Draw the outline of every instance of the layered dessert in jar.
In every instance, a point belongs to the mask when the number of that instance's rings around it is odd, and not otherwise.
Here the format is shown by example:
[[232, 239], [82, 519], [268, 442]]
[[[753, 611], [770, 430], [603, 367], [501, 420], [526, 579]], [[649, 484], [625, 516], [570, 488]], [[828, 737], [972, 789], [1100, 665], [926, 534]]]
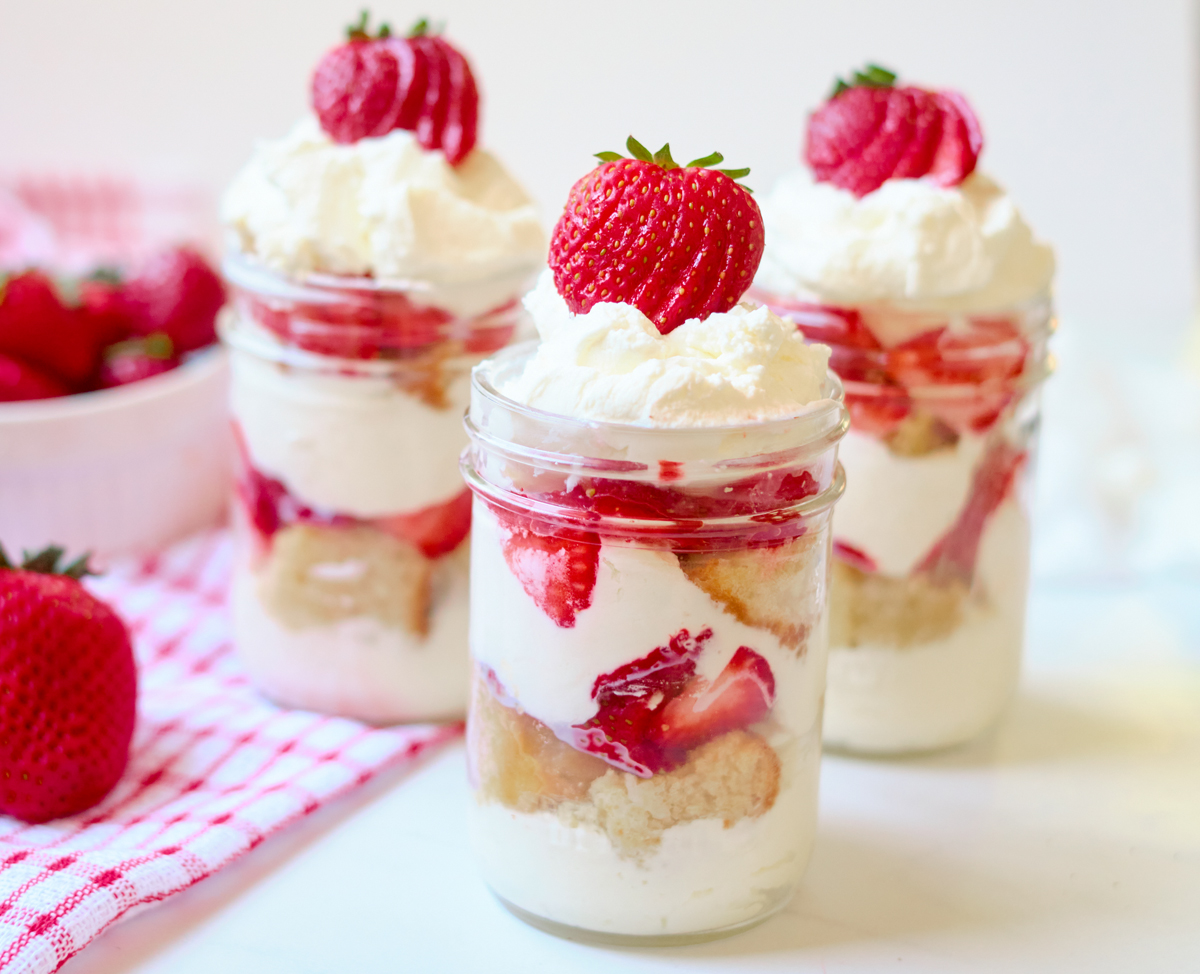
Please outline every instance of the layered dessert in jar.
[[232, 597], [235, 641], [250, 675], [266, 694], [284, 704], [381, 722], [457, 717], [465, 711], [467, 695], [467, 582], [471, 500], [458, 471], [472, 364], [513, 340], [522, 313], [518, 301], [544, 257], [545, 240], [532, 201], [492, 155], [475, 145], [478, 96], [469, 66], [458, 50], [420, 25], [406, 38], [367, 33], [365, 21], [319, 64], [313, 79], [313, 112], [281, 139], [263, 142], [227, 191], [221, 210], [231, 245], [225, 268], [235, 308], [223, 335], [233, 351], [232, 411], [242, 459], [236, 506], [240, 546]]
[[751, 294], [797, 324], [808, 338], [831, 346], [831, 366], [842, 378], [853, 423], [840, 449], [849, 485], [834, 526], [829, 678], [825, 717], [825, 744], [866, 752], [899, 752], [942, 747], [970, 739], [998, 718], [1016, 687], [1022, 646], [1029, 560], [1029, 485], [1038, 419], [1038, 387], [1048, 370], [1046, 343], [1051, 327], [1052, 249], [1037, 240], [1007, 194], [975, 165], [983, 145], [979, 123], [959, 93], [897, 86], [893, 74], [874, 66], [839, 87], [809, 119], [805, 157], [809, 167], [786, 174], [763, 202], [768, 245]]
[[632, 160], [612, 155], [575, 185], [552, 238], [550, 267], [525, 302], [542, 338], [540, 346], [509, 349], [475, 369], [463, 471], [475, 493], [471, 561], [471, 647], [475, 677], [468, 726], [473, 845], [486, 883], [513, 913], [552, 933], [616, 943], [690, 942], [730, 933], [767, 917], [786, 903], [805, 869], [814, 837], [827, 634], [828, 515], [843, 486], [835, 451], [848, 419], [826, 354], [768, 309], [737, 303], [762, 254], [762, 222], [752, 196], [710, 157], [677, 167], [666, 147], [652, 156], [631, 139]]

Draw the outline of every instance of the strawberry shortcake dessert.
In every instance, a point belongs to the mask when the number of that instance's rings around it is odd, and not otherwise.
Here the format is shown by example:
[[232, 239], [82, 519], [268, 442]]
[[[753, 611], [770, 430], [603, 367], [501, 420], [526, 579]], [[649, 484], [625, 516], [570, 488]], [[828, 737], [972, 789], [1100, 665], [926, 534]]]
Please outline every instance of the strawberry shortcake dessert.
[[467, 701], [467, 549], [472, 504], [458, 471], [471, 366], [513, 339], [523, 293], [544, 257], [545, 239], [532, 201], [492, 155], [477, 145], [478, 94], [470, 65], [452, 44], [420, 23], [405, 37], [369, 31], [365, 16], [342, 45], [327, 53], [312, 78], [312, 113], [281, 139], [261, 143], [225, 195], [221, 212], [231, 245], [225, 266], [235, 305], [223, 335], [233, 351], [232, 406], [242, 459], [236, 506], [242, 541], [233, 591], [234, 638], [251, 676], [266, 694], [282, 703], [381, 722], [460, 717]]
[[941, 747], [970, 739], [997, 719], [1016, 687], [1022, 643], [1029, 560], [1028, 488], [1038, 416], [1038, 388], [1047, 373], [1054, 253], [1035, 238], [1005, 190], [975, 167], [983, 146], [980, 126], [968, 102], [957, 92], [897, 85], [893, 73], [873, 65], [842, 83], [808, 121], [804, 168], [785, 175], [762, 203], [768, 241], [752, 295], [832, 349], [831, 366], [842, 379], [853, 424], [840, 450], [850, 483], [834, 527], [829, 681], [825, 720], [825, 743], [863, 752], [898, 752]]
[[533, 924], [556, 933], [616, 943], [689, 942], [732, 933], [783, 908], [804, 872], [814, 836], [827, 633], [828, 515], [843, 486], [835, 450], [848, 421], [826, 348], [806, 344], [793, 325], [764, 307], [738, 303], [761, 258], [764, 227], [754, 199], [717, 153], [680, 167], [666, 146], [652, 154], [631, 138], [629, 159], [610, 153], [574, 186], [551, 239], [550, 266], [525, 302], [543, 341], [506, 350], [474, 369], [464, 473], [475, 495], [471, 559], [471, 650], [475, 673], [468, 727], [473, 845], [485, 879], [506, 907]]

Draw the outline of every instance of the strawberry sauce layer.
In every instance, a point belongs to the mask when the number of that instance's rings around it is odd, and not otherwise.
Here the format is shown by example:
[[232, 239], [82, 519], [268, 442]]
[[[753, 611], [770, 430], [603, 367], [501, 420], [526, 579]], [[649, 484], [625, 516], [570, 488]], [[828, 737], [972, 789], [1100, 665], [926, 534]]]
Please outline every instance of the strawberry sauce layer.
[[460, 341], [462, 354], [485, 355], [499, 350], [511, 341], [515, 328], [514, 316], [519, 305], [515, 299], [473, 319], [458, 319], [443, 309], [417, 304], [402, 292], [366, 288], [337, 291], [337, 300], [294, 301], [239, 292], [237, 299], [243, 313], [286, 344], [309, 352], [353, 360], [404, 359], [424, 353], [441, 342]]
[[807, 339], [831, 347], [830, 367], [846, 383], [846, 401], [855, 431], [886, 438], [917, 408], [930, 413], [958, 434], [987, 432], [1017, 397], [1030, 367], [1033, 348], [1017, 317], [1000, 315], [970, 315], [967, 329], [945, 322], [887, 348], [869, 328], [859, 310], [784, 299], [759, 292], [752, 295], [780, 315], [792, 318]]
[[296, 524], [308, 524], [333, 527], [371, 526], [415, 547], [428, 559], [438, 558], [456, 549], [466, 538], [470, 531], [472, 498], [469, 489], [465, 488], [451, 499], [419, 510], [366, 520], [308, 506], [291, 494], [283, 483], [258, 471], [250, 462], [239, 434], [237, 438], [241, 449], [241, 467], [237, 485], [237, 497], [248, 520], [263, 543], [268, 543], [276, 532]]
[[[805, 532], [804, 518], [785, 509], [819, 492], [819, 484], [808, 470], [776, 471], [736, 481], [704, 493], [642, 482], [604, 479], [583, 479], [569, 490], [532, 495], [528, 498], [572, 513], [553, 518], [490, 505], [507, 536], [502, 544], [506, 563], [535, 603], [560, 627], [573, 628], [577, 613], [590, 607], [602, 539], [637, 538], [643, 545], [657, 534], [663, 544], [675, 550], [693, 551], [774, 546]], [[752, 520], [721, 534], [706, 533], [710, 518], [748, 517]], [[636, 527], [624, 528], [610, 523], [615, 518], [637, 521]], [[669, 465], [664, 480], [676, 480], [679, 474]], [[513, 494], [514, 503], [527, 495]]]

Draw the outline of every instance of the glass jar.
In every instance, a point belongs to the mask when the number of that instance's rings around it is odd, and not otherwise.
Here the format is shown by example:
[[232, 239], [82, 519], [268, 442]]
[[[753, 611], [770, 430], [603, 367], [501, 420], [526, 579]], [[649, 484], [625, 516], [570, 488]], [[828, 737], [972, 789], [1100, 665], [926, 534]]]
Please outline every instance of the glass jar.
[[827, 586], [830, 510], [844, 487], [836, 449], [848, 421], [839, 384], [831, 374], [824, 398], [796, 418], [724, 428], [656, 429], [572, 419], [516, 404], [498, 391], [532, 352], [518, 346], [475, 368], [463, 473], [475, 494], [471, 565], [471, 646], [474, 680], [468, 726], [473, 845], [484, 879], [506, 907], [529, 923], [556, 934], [611, 943], [688, 943], [723, 936], [760, 921], [786, 905], [806, 866], [814, 837], [827, 638]]
[[235, 508], [237, 554], [232, 593], [233, 639], [250, 676], [263, 693], [283, 704], [382, 723], [461, 718], [468, 702], [467, 587], [471, 497], [458, 471], [472, 365], [512, 340], [521, 313], [516, 297], [485, 313], [463, 316], [423, 302], [421, 284], [381, 284], [368, 278], [283, 277], [239, 258], [225, 262], [234, 307], [222, 334], [232, 351], [232, 411], [240, 455]]
[[1029, 565], [1030, 522], [1029, 507], [1041, 383], [1050, 371], [1047, 343], [1053, 324], [1049, 300], [988, 314], [919, 313], [878, 306], [851, 308], [814, 305], [756, 292], [753, 296], [795, 321], [808, 338], [831, 346], [831, 367], [842, 377], [852, 425], [840, 449], [849, 484], [834, 525], [829, 672], [825, 716], [825, 745], [855, 752], [885, 754], [937, 749], [972, 739], [1000, 717], [1016, 689], [1022, 652]]

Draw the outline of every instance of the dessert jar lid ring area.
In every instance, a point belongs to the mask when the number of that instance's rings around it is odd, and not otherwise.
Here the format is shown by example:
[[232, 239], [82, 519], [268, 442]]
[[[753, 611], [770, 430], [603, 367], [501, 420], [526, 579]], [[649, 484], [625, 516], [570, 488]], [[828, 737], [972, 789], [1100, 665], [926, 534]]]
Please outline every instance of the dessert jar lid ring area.
[[679, 427], [651, 427], [625, 423], [579, 419], [519, 403], [500, 392], [496, 385], [520, 370], [536, 349], [537, 342], [523, 342], [500, 351], [472, 369], [472, 403], [464, 421], [472, 442], [495, 454], [544, 469], [610, 478], [657, 482], [673, 480], [720, 480], [746, 476], [756, 471], [792, 466], [823, 455], [842, 438], [850, 424], [841, 378], [827, 370], [824, 397], [794, 416], [727, 426]]

